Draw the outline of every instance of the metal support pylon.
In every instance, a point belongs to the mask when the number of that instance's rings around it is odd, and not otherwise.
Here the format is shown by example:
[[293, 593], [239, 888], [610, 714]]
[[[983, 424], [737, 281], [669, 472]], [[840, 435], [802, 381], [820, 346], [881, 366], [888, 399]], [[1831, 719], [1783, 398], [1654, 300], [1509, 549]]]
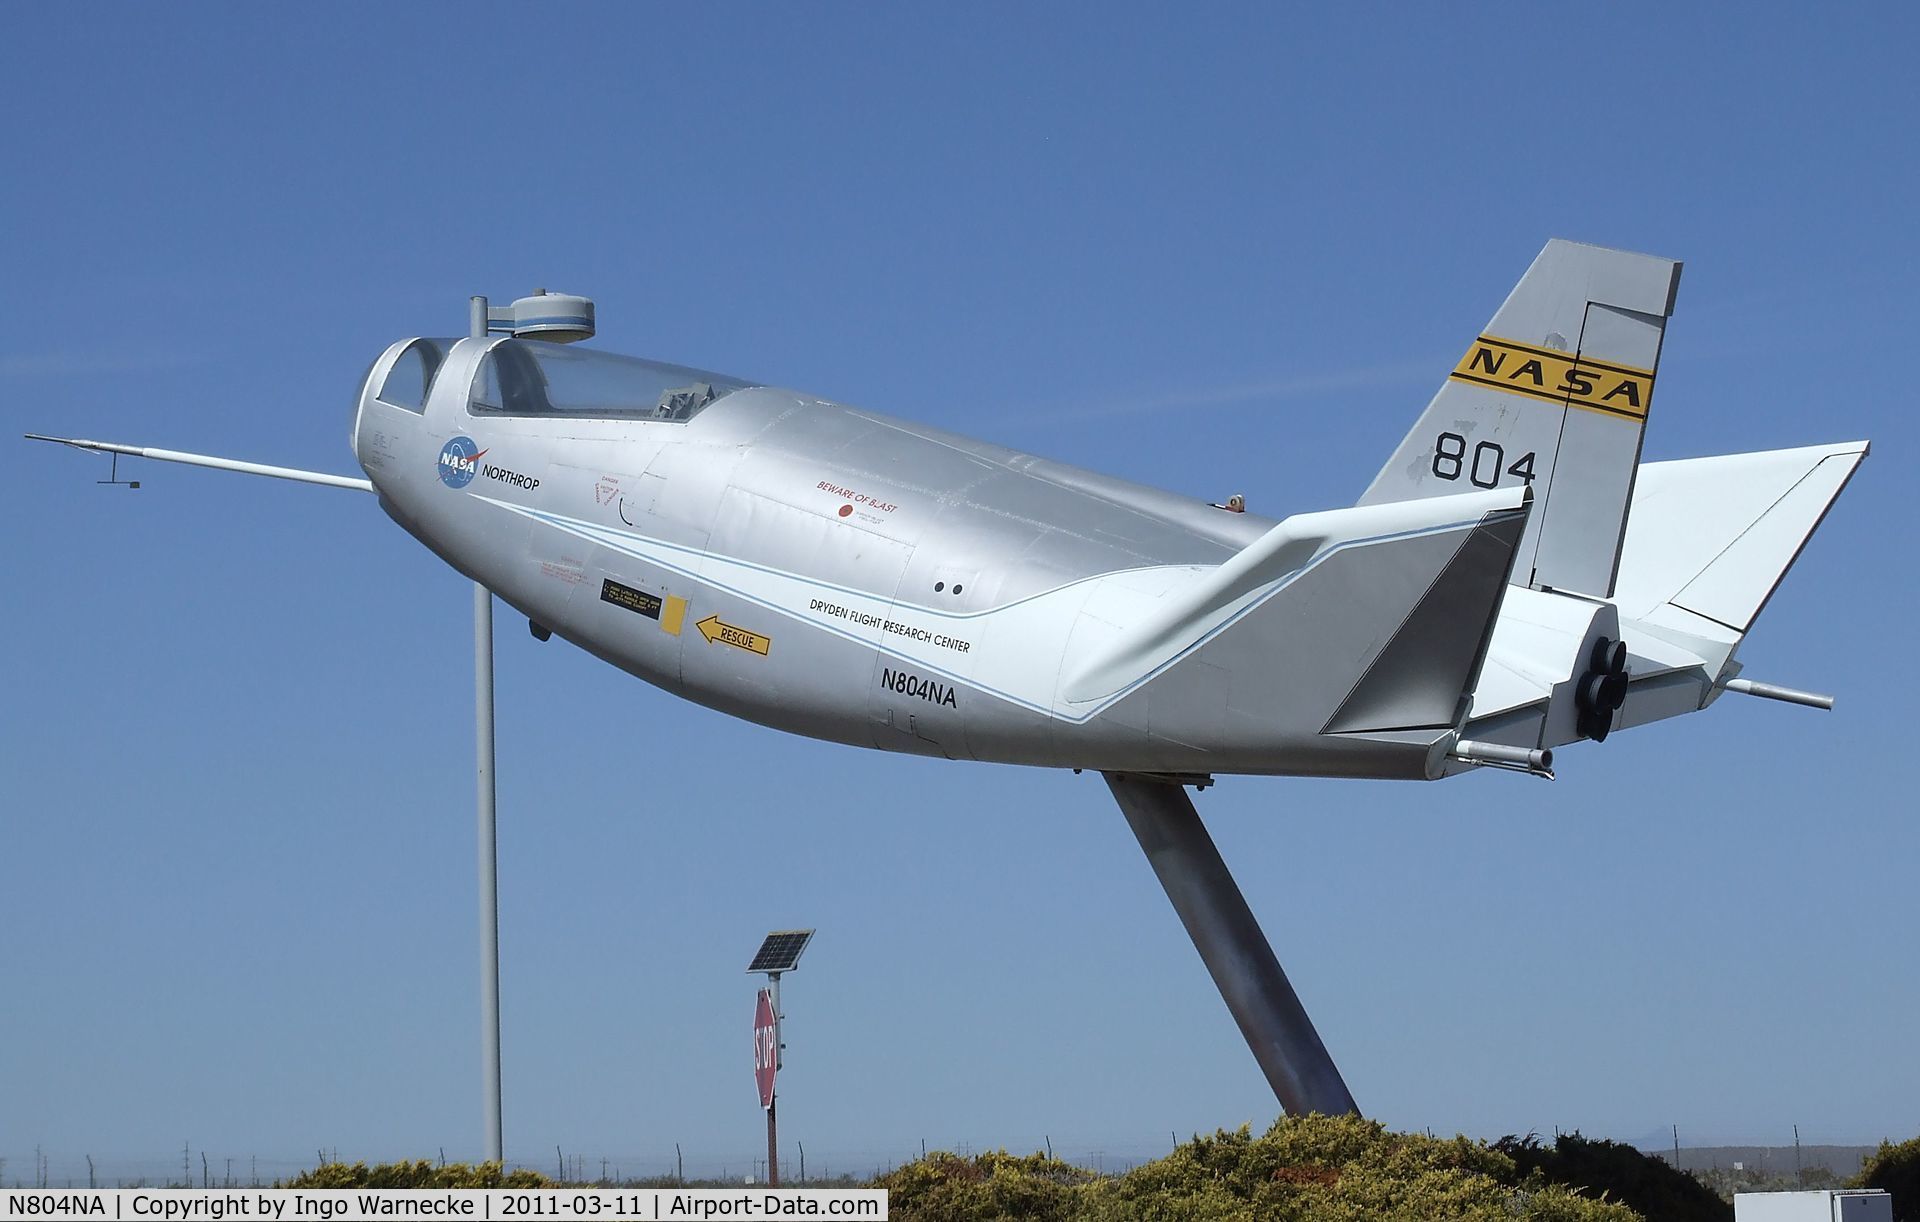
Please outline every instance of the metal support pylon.
[[1108, 772], [1105, 778], [1141, 846], [1280, 1103], [1290, 1115], [1358, 1113], [1359, 1109], [1181, 783]]

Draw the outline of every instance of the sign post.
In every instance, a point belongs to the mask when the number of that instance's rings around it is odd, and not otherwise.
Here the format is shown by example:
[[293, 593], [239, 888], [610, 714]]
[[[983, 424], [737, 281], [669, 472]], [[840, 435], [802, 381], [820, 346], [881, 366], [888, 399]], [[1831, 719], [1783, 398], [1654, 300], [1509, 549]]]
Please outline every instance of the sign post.
[[[755, 1078], [761, 1105], [766, 1112], [768, 1152], [768, 1185], [778, 1187], [776, 1097], [776, 1076], [780, 1061], [777, 1007], [773, 999], [773, 988], [758, 990], [754, 1028]], [[773, 980], [777, 983], [778, 976], [774, 973]]]
[[780, 1001], [780, 980], [782, 973], [794, 970], [815, 930], [777, 930], [768, 935], [747, 969], [748, 973], [766, 973], [769, 986], [760, 990], [757, 997], [754, 1028], [755, 1076], [761, 1105], [766, 1112], [768, 1149], [767, 1181], [770, 1186], [779, 1186], [778, 1158], [776, 1074], [783, 1064], [782, 1011]]

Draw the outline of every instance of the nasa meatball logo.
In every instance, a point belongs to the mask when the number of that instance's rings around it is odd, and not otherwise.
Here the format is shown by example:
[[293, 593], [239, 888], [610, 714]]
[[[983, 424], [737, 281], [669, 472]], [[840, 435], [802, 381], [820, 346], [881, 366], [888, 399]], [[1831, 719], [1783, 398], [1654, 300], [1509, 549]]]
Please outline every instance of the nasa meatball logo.
[[480, 450], [470, 437], [458, 436], [446, 442], [438, 458], [438, 471], [441, 481], [450, 488], [461, 489], [471, 483], [478, 470], [478, 460], [488, 451]]

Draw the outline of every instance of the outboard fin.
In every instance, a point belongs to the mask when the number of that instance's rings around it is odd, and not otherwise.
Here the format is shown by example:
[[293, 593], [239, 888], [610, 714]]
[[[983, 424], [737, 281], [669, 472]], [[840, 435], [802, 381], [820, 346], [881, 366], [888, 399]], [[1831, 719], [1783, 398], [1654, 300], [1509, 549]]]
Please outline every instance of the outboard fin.
[[[1095, 701], [1148, 678], [1120, 707], [1144, 708], [1147, 727], [1159, 727], [1162, 710], [1179, 710], [1225, 683], [1222, 742], [1263, 742], [1279, 731], [1308, 735], [1408, 735], [1413, 751], [1462, 724], [1529, 515], [1532, 494], [1524, 485], [1484, 493], [1301, 515], [1286, 519], [1230, 560], [1166, 594], [1164, 602], [1085, 658], [1072, 661], [1061, 693], [1068, 702]], [[1177, 715], [1164, 732], [1179, 733]]]

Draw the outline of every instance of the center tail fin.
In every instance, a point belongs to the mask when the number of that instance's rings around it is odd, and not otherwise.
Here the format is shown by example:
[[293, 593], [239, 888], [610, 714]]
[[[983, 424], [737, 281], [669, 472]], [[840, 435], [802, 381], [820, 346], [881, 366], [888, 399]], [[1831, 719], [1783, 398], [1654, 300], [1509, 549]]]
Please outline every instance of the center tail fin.
[[1550, 240], [1481, 335], [1474, 340], [1418, 421], [1357, 503], [1375, 505], [1527, 483], [1537, 499], [1514, 565], [1514, 584], [1611, 597], [1665, 326], [1672, 313], [1682, 265], [1677, 261], [1557, 240]]

